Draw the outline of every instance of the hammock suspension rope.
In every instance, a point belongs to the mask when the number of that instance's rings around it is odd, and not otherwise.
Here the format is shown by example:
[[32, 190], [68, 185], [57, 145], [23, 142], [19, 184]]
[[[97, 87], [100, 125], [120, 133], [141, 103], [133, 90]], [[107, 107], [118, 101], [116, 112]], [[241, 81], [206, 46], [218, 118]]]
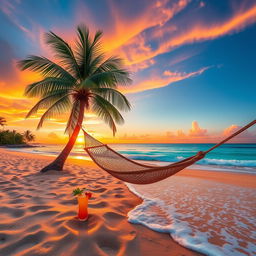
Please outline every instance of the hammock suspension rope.
[[187, 167], [204, 158], [206, 154], [223, 144], [244, 131], [255, 124], [256, 124], [256, 120], [254, 120], [214, 146], [207, 150], [198, 152], [197, 154], [191, 157], [185, 159], [181, 161], [164, 166], [155, 166], [142, 164], [133, 160], [129, 159], [115, 151], [107, 145], [102, 143], [90, 135], [82, 128], [84, 133], [85, 141], [85, 150], [92, 159], [99, 167], [103, 169], [110, 174], [118, 179], [122, 180], [129, 183], [138, 184], [150, 184], [164, 179], [173, 175]]

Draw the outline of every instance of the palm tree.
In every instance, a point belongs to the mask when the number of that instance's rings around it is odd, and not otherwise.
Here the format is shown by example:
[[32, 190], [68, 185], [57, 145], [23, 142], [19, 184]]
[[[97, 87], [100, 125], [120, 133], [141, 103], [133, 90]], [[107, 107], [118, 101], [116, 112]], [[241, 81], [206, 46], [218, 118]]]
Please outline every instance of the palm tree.
[[2, 129], [6, 124], [6, 119], [4, 117], [0, 117], [0, 126], [2, 126]]
[[30, 130], [26, 130], [23, 134], [23, 138], [24, 138], [26, 142], [30, 142], [35, 140], [35, 135], [33, 134], [32, 133]]
[[25, 95], [29, 97], [39, 97], [40, 99], [34, 107], [28, 112], [27, 117], [36, 114], [39, 109], [47, 109], [41, 117], [37, 128], [41, 128], [45, 120], [56, 116], [64, 112], [69, 111], [69, 117], [65, 132], [69, 133], [69, 141], [57, 158], [51, 163], [40, 171], [44, 172], [50, 170], [62, 170], [65, 161], [73, 147], [81, 128], [85, 112], [92, 111], [107, 123], [113, 131], [113, 136], [116, 132], [116, 124], [120, 124], [125, 121], [119, 111], [126, 111], [130, 110], [130, 104], [126, 97], [117, 90], [117, 85], [127, 85], [131, 83], [128, 71], [123, 68], [122, 59], [114, 56], [108, 57], [102, 52], [101, 43], [102, 32], [98, 30], [92, 38], [88, 29], [85, 25], [77, 26], [77, 39], [75, 47], [72, 47], [60, 37], [51, 31], [45, 35], [46, 43], [52, 48], [55, 53], [56, 62], [52, 61], [47, 58], [38, 56], [29, 56], [25, 59], [18, 62], [18, 65], [22, 71], [27, 69], [38, 72], [44, 77], [41, 81], [28, 85], [25, 91]]

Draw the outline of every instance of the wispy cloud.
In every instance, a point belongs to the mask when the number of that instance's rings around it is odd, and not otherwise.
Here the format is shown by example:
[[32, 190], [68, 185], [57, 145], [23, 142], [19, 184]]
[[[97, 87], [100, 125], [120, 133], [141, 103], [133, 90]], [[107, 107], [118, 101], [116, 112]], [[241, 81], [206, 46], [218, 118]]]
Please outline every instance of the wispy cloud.
[[[247, 26], [256, 22], [256, 4], [245, 10], [237, 10], [230, 18], [225, 21], [217, 21], [210, 23], [204, 20], [197, 22], [190, 21], [191, 24], [186, 28], [179, 28], [178, 24], [175, 26], [167, 24], [166, 26], [161, 27], [161, 33], [158, 31], [159, 27], [155, 27], [150, 33], [141, 33], [134, 37], [127, 43], [122, 46], [121, 51], [128, 61], [128, 65], [132, 65], [147, 61], [159, 55], [163, 54], [183, 45], [209, 40], [213, 40], [213, 39], [238, 32], [245, 28]], [[157, 47], [152, 47], [150, 43], [152, 39], [156, 38], [156, 34], [160, 35]]]
[[135, 81], [133, 85], [129, 87], [123, 88], [121, 90], [126, 93], [134, 93], [143, 91], [148, 90], [164, 87], [176, 82], [190, 78], [201, 74], [208, 69], [209, 69], [209, 67], [205, 67], [196, 71], [188, 73], [184, 72], [174, 72], [167, 70], [162, 74], [153, 74], [149, 77], [148, 78], [138, 82]]
[[114, 27], [111, 27], [111, 31], [107, 30], [106, 41], [106, 50], [113, 50], [125, 44], [130, 40], [136, 36], [141, 34], [144, 31], [150, 28], [156, 27], [160, 28], [168, 21], [187, 6], [190, 0], [180, 0], [173, 2], [170, 6], [170, 2], [167, 0], [160, 0], [158, 1], [146, 1], [143, 7], [136, 14], [132, 16], [130, 12], [125, 9], [123, 10], [119, 8], [117, 3], [113, 1], [110, 7], [111, 11], [111, 15], [113, 22]]
[[20, 6], [19, 8], [20, 1], [16, 0], [12, 1], [13, 2], [6, 0], [1, 0], [0, 11], [1, 11], [8, 17], [9, 21], [21, 31], [25, 33], [29, 38], [35, 40], [36, 36], [35, 32], [34, 34], [31, 28], [30, 29], [24, 25], [23, 24], [24, 19], [28, 21], [29, 21], [30, 24], [34, 24], [30, 18], [23, 13], [22, 12]]

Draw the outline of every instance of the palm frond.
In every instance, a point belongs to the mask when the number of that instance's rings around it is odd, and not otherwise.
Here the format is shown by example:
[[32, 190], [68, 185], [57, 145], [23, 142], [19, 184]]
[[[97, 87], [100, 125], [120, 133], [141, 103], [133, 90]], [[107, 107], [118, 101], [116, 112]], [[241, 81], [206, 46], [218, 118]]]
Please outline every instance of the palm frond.
[[90, 79], [90, 77], [89, 77], [85, 79], [77, 86], [78, 91], [80, 89], [86, 89], [91, 90], [93, 88], [99, 88], [99, 87], [95, 82]]
[[38, 82], [33, 83], [27, 86], [24, 94], [29, 97], [44, 97], [47, 95], [53, 93], [51, 92], [56, 92], [60, 90], [62, 91], [66, 90], [67, 92], [73, 88], [74, 86], [74, 82], [70, 82], [70, 81], [63, 78], [57, 77], [59, 78], [52, 77], [48, 77]]
[[71, 103], [68, 96], [66, 95], [62, 97], [50, 106], [42, 116], [38, 124], [37, 129], [40, 129], [42, 126], [45, 120], [56, 116], [57, 115], [62, 114], [71, 108]]
[[96, 112], [99, 117], [106, 123], [107, 123], [112, 130], [113, 131], [113, 135], [115, 135], [116, 131], [117, 131], [115, 123], [122, 124], [124, 123], [124, 120], [122, 116], [116, 108], [109, 102], [102, 97], [98, 95], [94, 95], [93, 97], [92, 110]]
[[87, 68], [88, 72], [87, 75], [88, 75], [92, 74], [98, 65], [104, 60], [105, 56], [106, 55], [102, 53], [102, 44], [100, 40], [102, 38], [103, 32], [99, 30], [95, 33], [93, 41], [90, 48], [90, 56]]
[[91, 91], [96, 94], [101, 96], [116, 107], [120, 110], [123, 111], [128, 111], [131, 109], [131, 105], [127, 98], [120, 92], [112, 88], [91, 88]]
[[80, 70], [73, 52], [71, 48], [67, 42], [66, 42], [60, 37], [51, 31], [50, 32], [45, 34], [46, 42], [50, 45], [51, 45], [55, 52], [56, 52], [56, 56], [61, 62], [77, 79], [81, 78]]
[[84, 77], [86, 76], [88, 63], [89, 63], [91, 42], [89, 35], [89, 30], [86, 26], [82, 25], [81, 25], [77, 27], [78, 40], [76, 43], [76, 54], [81, 75]]
[[[101, 45], [100, 40], [102, 36], [102, 32], [101, 31], [97, 31], [94, 36], [94, 40], [91, 40], [89, 32], [89, 30], [86, 26], [82, 25], [81, 25], [77, 27], [78, 35], [78, 39], [77, 43], [76, 54], [78, 61], [79, 66], [80, 68], [80, 72], [84, 78], [85, 77], [87, 76], [91, 73], [91, 69], [95, 66], [92, 65], [93, 60], [99, 56], [97, 55], [101, 55]], [[95, 61], [94, 64], [96, 64]]]
[[68, 71], [64, 69], [59, 65], [52, 61], [44, 57], [43, 57], [31, 55], [26, 58], [27, 59], [22, 60], [17, 63], [18, 67], [22, 70], [26, 70], [27, 69], [33, 71], [39, 72], [42, 76], [47, 77], [63, 78], [68, 81], [73, 82], [77, 81], [76, 80]]
[[95, 73], [103, 72], [115, 69], [120, 69], [120, 68], [122, 69], [124, 65], [123, 64], [123, 59], [120, 58], [115, 56], [111, 56], [101, 63], [95, 71]]
[[92, 81], [100, 87], [115, 88], [117, 88], [118, 85], [126, 85], [131, 83], [131, 79], [130, 79], [128, 74], [125, 70], [121, 70], [117, 69], [115, 70], [114, 70], [102, 72], [97, 73], [91, 76], [90, 77], [91, 82]]
[[130, 72], [124, 68], [123, 61], [121, 58], [114, 56], [112, 56], [99, 65], [99, 67], [95, 70], [94, 75], [96, 74], [108, 72], [113, 72], [113, 76], [114, 76], [117, 83], [121, 85], [130, 85], [132, 81], [130, 78]]
[[102, 54], [99, 54], [92, 59], [90, 66], [90, 71], [89, 75], [91, 75], [95, 74], [95, 73], [98, 68], [103, 62], [105, 58], [105, 54], [104, 53], [100, 53]]
[[61, 91], [60, 89], [59, 91], [58, 91], [47, 96], [38, 101], [27, 114], [26, 117], [27, 118], [37, 113], [39, 109], [45, 109], [51, 106], [59, 99], [62, 97], [70, 95], [71, 94], [68, 94], [66, 90]]

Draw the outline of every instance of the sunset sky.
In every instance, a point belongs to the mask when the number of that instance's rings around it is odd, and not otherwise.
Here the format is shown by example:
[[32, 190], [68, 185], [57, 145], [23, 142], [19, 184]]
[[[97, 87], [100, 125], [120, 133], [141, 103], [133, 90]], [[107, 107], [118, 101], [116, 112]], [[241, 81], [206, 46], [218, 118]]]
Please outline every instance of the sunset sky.
[[[111, 135], [111, 130], [91, 112], [85, 116], [84, 127], [98, 138], [107, 142], [142, 143], [170, 143], [215, 142], [256, 118], [256, 0], [217, 0], [213, 1], [181, 0], [161, 0], [157, 1], [147, 0], [99, 0], [95, 1], [61, 0], [0, 0], [0, 115], [7, 119], [8, 129], [24, 130], [29, 129], [35, 133], [37, 138], [36, 142], [63, 143], [67, 140], [67, 135], [63, 135], [68, 115], [64, 115], [57, 119], [46, 122], [41, 130], [35, 131], [40, 115], [25, 120], [25, 115], [37, 100], [23, 97], [25, 86], [41, 78], [37, 74], [26, 71], [20, 72], [16, 66], [16, 62], [30, 54], [41, 55], [52, 58], [52, 53], [44, 41], [44, 33], [50, 30], [66, 39], [70, 44], [74, 44], [76, 26], [84, 22], [93, 32], [99, 29], [104, 31], [103, 43], [105, 51], [110, 55], [119, 55], [124, 58], [127, 67], [132, 73], [133, 84], [121, 89], [132, 103], [132, 110], [128, 113], [124, 113], [125, 125], [119, 126], [115, 139]], [[237, 138], [234, 142], [256, 142], [256, 126]]]

